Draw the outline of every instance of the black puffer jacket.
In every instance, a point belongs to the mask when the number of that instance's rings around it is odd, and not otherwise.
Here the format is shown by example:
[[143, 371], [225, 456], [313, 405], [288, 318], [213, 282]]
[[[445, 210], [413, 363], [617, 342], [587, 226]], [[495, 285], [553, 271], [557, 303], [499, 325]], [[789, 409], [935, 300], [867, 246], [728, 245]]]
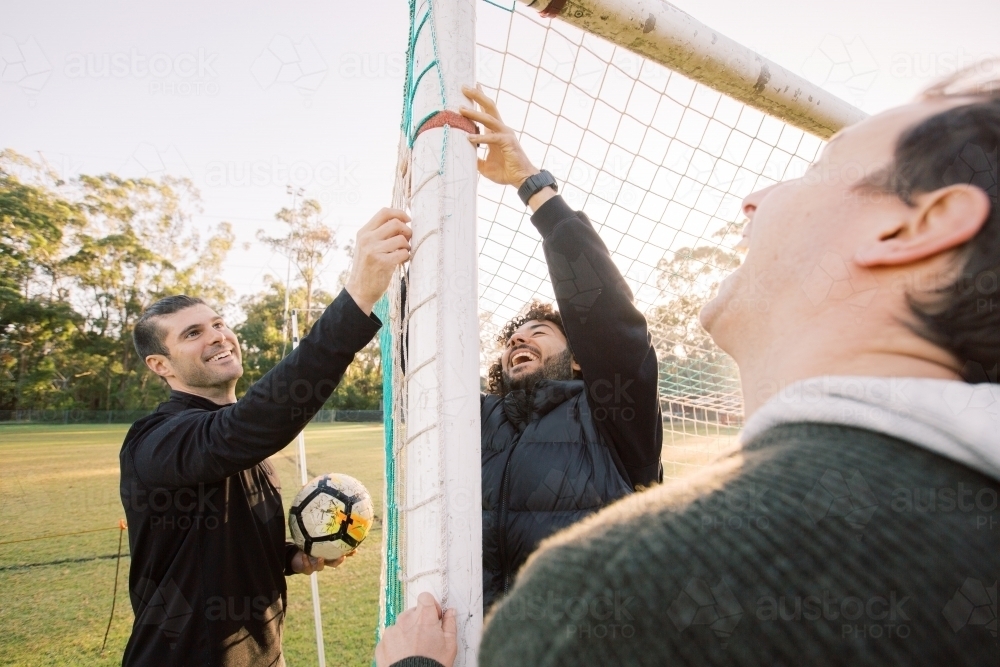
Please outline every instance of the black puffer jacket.
[[530, 396], [518, 390], [505, 396], [484, 395], [481, 402], [484, 608], [490, 608], [509, 587], [515, 574], [543, 539], [639, 487], [661, 481], [662, 424], [657, 395], [657, 365], [644, 318], [633, 306], [631, 292], [594, 228], [584, 214], [573, 212], [558, 195], [541, 206], [531, 220], [542, 235], [547, 263], [571, 350], [582, 370], [583, 380], [539, 382]]

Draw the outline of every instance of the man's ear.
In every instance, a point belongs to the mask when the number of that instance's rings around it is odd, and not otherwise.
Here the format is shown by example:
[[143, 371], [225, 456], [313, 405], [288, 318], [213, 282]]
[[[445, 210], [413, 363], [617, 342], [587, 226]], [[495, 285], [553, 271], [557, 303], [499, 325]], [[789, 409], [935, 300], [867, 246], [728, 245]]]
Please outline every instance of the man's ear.
[[899, 266], [921, 261], [957, 248], [967, 242], [977, 234], [990, 214], [991, 204], [989, 197], [982, 189], [969, 185], [953, 185], [917, 196], [907, 216], [883, 231], [877, 240], [860, 249], [855, 256], [855, 261], [861, 266], [868, 268], [883, 266]]
[[168, 357], [160, 354], [153, 354], [146, 357], [145, 362], [148, 368], [160, 377], [165, 379], [169, 376], [173, 376], [173, 371]]
[[571, 357], [571, 369], [575, 372], [582, 372], [582, 368], [581, 367], [577, 362], [574, 357]]

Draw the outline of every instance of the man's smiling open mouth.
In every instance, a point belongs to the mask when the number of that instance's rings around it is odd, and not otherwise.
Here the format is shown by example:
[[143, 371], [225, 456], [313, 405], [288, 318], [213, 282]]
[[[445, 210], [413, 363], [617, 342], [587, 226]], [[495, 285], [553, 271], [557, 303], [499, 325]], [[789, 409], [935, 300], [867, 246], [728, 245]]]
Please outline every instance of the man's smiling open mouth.
[[510, 366], [511, 370], [526, 363], [539, 360], [539, 356], [531, 350], [525, 349], [520, 349], [511, 354], [510, 361]]
[[209, 363], [226, 359], [232, 356], [232, 350], [224, 350], [206, 360]]

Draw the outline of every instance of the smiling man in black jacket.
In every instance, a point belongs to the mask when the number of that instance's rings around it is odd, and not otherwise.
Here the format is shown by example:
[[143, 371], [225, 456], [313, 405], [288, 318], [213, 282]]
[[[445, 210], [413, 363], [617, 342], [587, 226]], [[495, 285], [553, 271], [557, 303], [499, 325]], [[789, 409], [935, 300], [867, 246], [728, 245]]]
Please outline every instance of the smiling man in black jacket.
[[289, 444], [333, 392], [355, 354], [370, 341], [382, 324], [370, 311], [385, 290], [394, 268], [409, 258], [409, 218], [400, 210], [383, 209], [357, 234], [356, 257], [347, 286], [319, 318], [297, 348], [236, 401], [235, 386], [243, 372], [239, 342], [220, 316], [197, 298], [170, 296], [154, 304], [137, 323], [134, 334], [135, 347], [150, 369], [171, 387], [170, 399], [130, 428], [121, 451], [121, 496], [128, 520], [131, 555], [130, 594], [135, 620], [123, 659], [123, 666], [284, 666], [281, 643], [286, 601], [285, 575], [323, 570], [325, 563], [287, 544], [279, 481], [267, 458]]
[[517, 187], [520, 198], [535, 212], [531, 219], [543, 240], [543, 246], [559, 309], [533, 303], [525, 314], [509, 322], [499, 337], [505, 348], [489, 372], [490, 390], [481, 403], [484, 605], [487, 609], [508, 590], [516, 573], [543, 539], [595, 512], [616, 499], [661, 480], [662, 421], [657, 394], [658, 368], [644, 316], [633, 305], [631, 291], [586, 215], [572, 210], [557, 192], [553, 177], [535, 168], [521, 148], [512, 130], [503, 124], [495, 104], [479, 90], [467, 89], [467, 94], [483, 111], [465, 109], [462, 114], [486, 127], [486, 134], [470, 135], [470, 141], [490, 147], [486, 158], [479, 161], [479, 171], [492, 181]]

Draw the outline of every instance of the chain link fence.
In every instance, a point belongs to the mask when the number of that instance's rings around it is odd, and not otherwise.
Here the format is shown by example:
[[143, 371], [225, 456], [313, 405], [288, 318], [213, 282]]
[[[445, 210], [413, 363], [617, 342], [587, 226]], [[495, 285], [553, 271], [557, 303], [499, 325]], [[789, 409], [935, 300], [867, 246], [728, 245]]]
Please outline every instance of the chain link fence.
[[[0, 410], [0, 423], [78, 424], [130, 424], [152, 412], [150, 409], [134, 410], [85, 410], [73, 409], [67, 410], [47, 409], [45, 410]], [[367, 423], [381, 423], [383, 419], [382, 410], [319, 410], [311, 422], [318, 423], [348, 422]]]

